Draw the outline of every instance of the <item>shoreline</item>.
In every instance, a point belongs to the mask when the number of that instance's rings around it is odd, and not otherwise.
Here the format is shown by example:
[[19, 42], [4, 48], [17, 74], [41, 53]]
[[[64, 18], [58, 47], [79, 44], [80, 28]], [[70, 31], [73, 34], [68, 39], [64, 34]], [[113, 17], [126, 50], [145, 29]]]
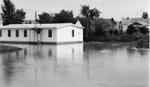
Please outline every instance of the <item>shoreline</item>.
[[97, 44], [110, 44], [115, 45], [116, 43], [116, 45], [129, 46], [135, 46], [136, 44], [136, 42], [97, 42], [91, 41], [93, 42], [86, 42], [84, 43]]
[[85, 42], [85, 44], [89, 43], [90, 44], [103, 45], [103, 44], [106, 45], [116, 45], [125, 46], [129, 46], [129, 48], [139, 50], [150, 50], [150, 48], [138, 48], [137, 46], [137, 42], [135, 41], [131, 42]]
[[[90, 42], [86, 42], [82, 43], [86, 45], [87, 44], [92, 44], [102, 46], [103, 44], [104, 48], [106, 46], [110, 47], [108, 46], [126, 46], [130, 49], [139, 50], [150, 50], [149, 48], [137, 48], [136, 46], [136, 42], [135, 41], [131, 42], [96, 42], [92, 41]], [[4, 44], [0, 44], [0, 53], [11, 52], [17, 51], [23, 49], [18, 47], [6, 45]]]

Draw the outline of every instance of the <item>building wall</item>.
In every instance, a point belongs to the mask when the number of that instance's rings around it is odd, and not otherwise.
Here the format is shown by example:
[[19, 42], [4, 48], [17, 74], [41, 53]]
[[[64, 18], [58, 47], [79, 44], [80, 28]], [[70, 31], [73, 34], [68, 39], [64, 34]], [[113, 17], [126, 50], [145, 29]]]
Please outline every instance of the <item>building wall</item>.
[[[56, 42], [57, 40], [57, 30], [55, 29], [50, 29], [46, 28], [48, 29], [43, 29], [42, 33], [41, 31], [42, 37], [42, 42]], [[52, 37], [48, 37], [48, 30], [52, 30]]]
[[[9, 41], [14, 42], [38, 42], [36, 41], [45, 42], [50, 42], [54, 43], [59, 42], [79, 42], [83, 41], [83, 29], [78, 28], [73, 26], [67, 26], [69, 27], [65, 27], [58, 29], [52, 29], [50, 28], [42, 29], [41, 34], [38, 34], [37, 36], [37, 32], [33, 30], [29, 29], [3, 29], [2, 32], [2, 37], [0, 37], [0, 41], [11, 42]], [[48, 37], [48, 30], [52, 30], [52, 37]], [[11, 37], [8, 37], [8, 30], [11, 30]], [[19, 37], [16, 37], [16, 30], [19, 30]], [[27, 37], [24, 37], [24, 30], [27, 30]], [[74, 37], [72, 37], [72, 30], [74, 30]]]
[[122, 25], [122, 28], [123, 32], [126, 32], [128, 27], [128, 25]]
[[[57, 42], [79, 42], [83, 41], [83, 29], [78, 28], [73, 26], [68, 26], [70, 27], [66, 27], [59, 29], [57, 29]], [[72, 37], [72, 30], [74, 30], [74, 37]]]
[[[28, 33], [27, 37], [24, 37], [24, 30], [15, 29], [9, 29], [10, 30], [11, 30], [11, 37], [8, 37], [8, 29], [5, 29], [5, 31], [3, 28], [2, 32], [2, 36], [0, 37], [0, 41], [14, 41], [27, 42], [28, 40], [28, 42], [34, 38], [30, 38], [29, 36], [29, 32], [31, 31], [27, 30], [27, 35]], [[19, 37], [16, 37], [16, 30], [19, 30]]]
[[[40, 40], [38, 41], [45, 42], [56, 42], [56, 30], [54, 29], [45, 29], [41, 31], [41, 34], [37, 35], [37, 32], [33, 30], [29, 29], [1, 29], [2, 31], [2, 36], [0, 37], [0, 41], [4, 41], [7, 42], [11, 41], [16, 42], [37, 42], [38, 38]], [[51, 37], [48, 37], [48, 30], [52, 30], [52, 36], [54, 37], [49, 38]], [[11, 37], [8, 37], [8, 30], [11, 30]], [[19, 37], [16, 37], [16, 30], [19, 30]], [[27, 37], [24, 37], [24, 30], [27, 30]]]

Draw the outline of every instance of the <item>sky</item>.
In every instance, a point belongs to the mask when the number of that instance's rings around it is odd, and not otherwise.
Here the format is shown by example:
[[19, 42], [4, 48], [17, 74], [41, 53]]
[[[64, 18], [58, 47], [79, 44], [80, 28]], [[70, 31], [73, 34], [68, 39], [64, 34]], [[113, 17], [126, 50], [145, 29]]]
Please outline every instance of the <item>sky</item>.
[[[35, 10], [39, 14], [43, 12], [54, 13], [58, 12], [62, 9], [68, 10], [72, 10], [75, 16], [80, 15], [81, 6], [84, 5], [89, 5], [91, 9], [92, 8], [96, 8], [102, 12], [100, 15], [100, 17], [107, 18], [112, 18], [112, 17], [116, 20], [121, 20], [124, 16], [124, 18], [128, 17], [133, 18], [137, 17], [141, 17], [143, 11], [149, 11], [149, 0], [11, 0], [14, 4], [16, 7], [16, 9], [23, 9], [27, 12], [26, 15], [26, 19], [34, 19], [35, 17]], [[3, 4], [3, 0], [0, 0], [0, 4], [2, 5]], [[0, 12], [2, 12], [1, 10], [0, 8]]]

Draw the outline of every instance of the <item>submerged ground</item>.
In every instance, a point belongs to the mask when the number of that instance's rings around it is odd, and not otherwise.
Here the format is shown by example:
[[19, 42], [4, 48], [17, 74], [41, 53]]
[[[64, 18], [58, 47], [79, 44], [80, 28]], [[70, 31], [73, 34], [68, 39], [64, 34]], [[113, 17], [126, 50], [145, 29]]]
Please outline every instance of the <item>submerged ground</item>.
[[129, 48], [132, 46], [115, 43], [88, 43], [84, 44], [79, 44], [57, 45], [30, 45], [16, 44], [18, 45], [12, 44], [2, 44], [8, 46], [12, 46], [22, 48], [22, 50], [18, 50], [12, 51], [6, 53], [4, 52], [0, 52], [0, 87], [148, 87], [149, 81], [149, 50], [141, 49]]

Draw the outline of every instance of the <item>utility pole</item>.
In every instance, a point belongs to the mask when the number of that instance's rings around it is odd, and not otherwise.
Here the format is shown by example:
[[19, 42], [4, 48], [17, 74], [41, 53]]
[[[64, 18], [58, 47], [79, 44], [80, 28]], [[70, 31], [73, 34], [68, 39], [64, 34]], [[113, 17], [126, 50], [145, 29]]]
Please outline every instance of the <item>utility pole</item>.
[[37, 24], [37, 11], [35, 11], [35, 24]]

